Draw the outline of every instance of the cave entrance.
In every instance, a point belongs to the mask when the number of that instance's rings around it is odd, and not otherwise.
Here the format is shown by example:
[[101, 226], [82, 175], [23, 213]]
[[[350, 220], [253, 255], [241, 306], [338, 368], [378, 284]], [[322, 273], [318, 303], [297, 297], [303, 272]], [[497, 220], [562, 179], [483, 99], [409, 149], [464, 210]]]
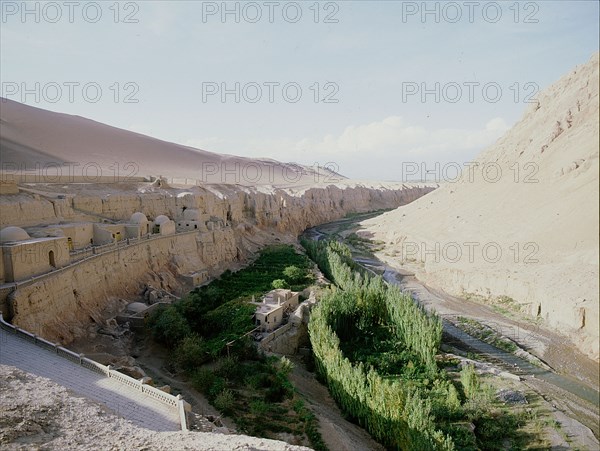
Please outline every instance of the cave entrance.
[[50, 267], [51, 266], [55, 268], [56, 266], [54, 250], [50, 250], [48, 255]]

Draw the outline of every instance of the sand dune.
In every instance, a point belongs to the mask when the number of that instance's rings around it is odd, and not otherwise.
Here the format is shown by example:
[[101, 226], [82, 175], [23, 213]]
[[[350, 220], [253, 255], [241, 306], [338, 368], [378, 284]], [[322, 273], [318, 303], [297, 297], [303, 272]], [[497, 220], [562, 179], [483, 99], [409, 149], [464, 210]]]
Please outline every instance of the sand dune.
[[188, 183], [222, 183], [248, 185], [294, 186], [342, 180], [346, 178], [322, 168], [314, 168], [267, 159], [252, 159], [210, 152], [164, 141], [90, 120], [82, 117], [52, 112], [18, 103], [7, 99], [0, 99], [0, 140], [2, 169], [5, 173], [26, 172], [53, 176], [57, 174], [81, 176], [92, 179], [99, 174], [105, 177], [116, 177], [126, 180], [132, 177], [164, 176], [170, 179], [188, 179]]
[[475, 170], [463, 172], [461, 179], [455, 183], [446, 183], [438, 190], [383, 216], [365, 222], [365, 233], [386, 242], [386, 250], [379, 256], [393, 264], [413, 267], [421, 279], [455, 294], [473, 293], [487, 297], [509, 296], [520, 304], [522, 309], [572, 338], [581, 350], [594, 359], [598, 359], [598, 332], [599, 178], [598, 53], [586, 64], [578, 67], [538, 95], [538, 102], [529, 107], [520, 122], [477, 158]]

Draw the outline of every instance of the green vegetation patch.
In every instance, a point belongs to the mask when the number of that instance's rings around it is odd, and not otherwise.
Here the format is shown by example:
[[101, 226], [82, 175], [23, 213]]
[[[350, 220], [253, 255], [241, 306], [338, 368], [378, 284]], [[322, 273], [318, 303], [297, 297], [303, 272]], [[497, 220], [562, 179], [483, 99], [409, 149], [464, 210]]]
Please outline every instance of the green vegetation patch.
[[253, 359], [240, 360], [236, 358], [228, 357], [218, 359], [212, 369], [202, 368], [192, 374], [192, 382], [195, 388], [205, 394], [211, 403], [223, 413], [233, 418], [241, 433], [261, 437], [280, 439], [277, 434], [282, 432], [296, 436], [300, 443], [306, 438], [315, 450], [327, 450], [318, 429], [318, 421], [312, 412], [306, 407], [287, 377], [292, 369], [292, 363], [286, 358], [266, 357], [256, 354]]
[[253, 297], [258, 300], [276, 284], [299, 291], [312, 283], [311, 261], [304, 255], [298, 254], [292, 246], [280, 245], [264, 249], [256, 261], [248, 267], [236, 272], [227, 271], [218, 279], [190, 293], [183, 299], [165, 308], [155, 311], [147, 323], [152, 337], [172, 351], [172, 363], [188, 375], [194, 388], [205, 394], [211, 404], [223, 414], [231, 417], [242, 432], [261, 437], [280, 439], [276, 434], [287, 433], [298, 437], [299, 443], [308, 439], [313, 449], [326, 450], [318, 429], [318, 422], [312, 412], [304, 406], [289, 380], [288, 375], [292, 367], [288, 359], [264, 358], [248, 334], [255, 328], [253, 319], [256, 308], [251, 302]]
[[490, 386], [482, 383], [472, 367], [466, 366], [457, 380], [443, 370], [444, 362], [438, 365], [436, 357], [441, 339], [441, 321], [436, 315], [428, 313], [395, 287], [389, 287], [381, 279], [356, 270], [348, 248], [338, 242], [304, 242], [307, 252], [336, 286], [326, 294], [312, 312], [309, 330], [318, 375], [326, 382], [333, 397], [348, 417], [369, 431], [372, 436], [389, 449], [412, 450], [461, 450], [494, 449], [504, 445], [511, 449], [521, 449], [524, 443], [521, 417], [500, 404], [491, 393]]

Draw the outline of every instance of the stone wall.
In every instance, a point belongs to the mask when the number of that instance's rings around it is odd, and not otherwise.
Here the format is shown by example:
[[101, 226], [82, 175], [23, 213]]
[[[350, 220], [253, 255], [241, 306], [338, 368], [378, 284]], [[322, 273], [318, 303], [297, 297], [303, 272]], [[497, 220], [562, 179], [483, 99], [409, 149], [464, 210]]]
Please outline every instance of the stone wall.
[[[288, 190], [259, 191], [247, 188], [226, 186], [199, 188], [195, 187], [187, 193], [176, 190], [163, 190], [157, 193], [125, 192], [108, 196], [77, 195], [66, 199], [53, 199], [33, 194], [1, 197], [1, 226], [12, 225], [44, 224], [89, 219], [88, 214], [127, 222], [133, 212], [140, 211], [152, 219], [163, 213], [171, 218], [181, 218], [184, 208], [198, 209], [205, 218], [210, 218], [208, 230], [203, 232], [180, 233], [146, 242], [142, 241], [93, 257], [84, 259], [76, 264], [29, 284], [19, 287], [7, 297], [13, 323], [47, 339], [66, 343], [84, 334], [84, 329], [92, 322], [115, 315], [121, 305], [119, 299], [136, 300], [147, 283], [169, 291], [181, 293], [186, 285], [184, 275], [205, 270], [212, 278], [231, 267], [240, 265], [262, 247], [275, 242], [292, 241], [306, 228], [343, 217], [347, 213], [392, 208], [409, 202], [434, 189], [430, 187], [397, 185], [395, 189], [354, 186], [343, 188], [334, 185], [295, 192]], [[22, 215], [3, 214], [17, 209]]]

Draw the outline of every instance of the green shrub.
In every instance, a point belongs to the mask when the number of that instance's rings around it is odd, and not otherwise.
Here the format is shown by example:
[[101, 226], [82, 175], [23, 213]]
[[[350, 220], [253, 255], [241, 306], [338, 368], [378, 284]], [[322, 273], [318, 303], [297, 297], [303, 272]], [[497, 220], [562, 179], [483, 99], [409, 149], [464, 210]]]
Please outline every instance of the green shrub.
[[216, 376], [215, 377], [212, 384], [208, 390], [207, 396], [209, 400], [214, 401], [217, 396], [225, 389], [226, 385], [226, 381], [222, 377]]
[[286, 280], [291, 284], [296, 284], [300, 283], [304, 280], [306, 275], [306, 271], [301, 269], [296, 266], [292, 265], [287, 267], [283, 270], [283, 274]]
[[290, 286], [286, 280], [282, 279], [276, 279], [272, 281], [272, 288], [277, 289], [289, 289]]
[[283, 376], [287, 378], [287, 377], [294, 367], [294, 364], [285, 356], [280, 359], [279, 364], [279, 370]]
[[258, 416], [263, 415], [268, 412], [269, 408], [269, 405], [265, 402], [261, 400], [257, 400], [250, 403], [250, 409], [253, 414]]
[[206, 363], [210, 358], [204, 339], [196, 334], [191, 334], [183, 339], [176, 347], [174, 357], [178, 366], [187, 371], [191, 372], [204, 363]]
[[465, 365], [462, 369], [460, 374], [460, 378], [464, 393], [467, 398], [474, 398], [480, 386], [478, 377], [475, 371], [474, 365]]
[[205, 394], [207, 394], [209, 390], [212, 386], [216, 377], [214, 373], [210, 369], [202, 368], [193, 373], [192, 378], [192, 386], [197, 390]]
[[233, 410], [234, 402], [235, 402], [234, 395], [232, 391], [227, 389], [224, 389], [216, 396], [214, 402], [214, 406], [221, 412], [225, 414], [231, 414]]
[[148, 321], [152, 336], [155, 340], [168, 346], [173, 347], [185, 337], [191, 334], [191, 330], [184, 316], [172, 305], [162, 309], [161, 307], [153, 312]]
[[233, 357], [225, 357], [218, 360], [216, 365], [215, 374], [230, 380], [236, 379], [240, 375], [241, 371], [240, 365], [237, 358]]

